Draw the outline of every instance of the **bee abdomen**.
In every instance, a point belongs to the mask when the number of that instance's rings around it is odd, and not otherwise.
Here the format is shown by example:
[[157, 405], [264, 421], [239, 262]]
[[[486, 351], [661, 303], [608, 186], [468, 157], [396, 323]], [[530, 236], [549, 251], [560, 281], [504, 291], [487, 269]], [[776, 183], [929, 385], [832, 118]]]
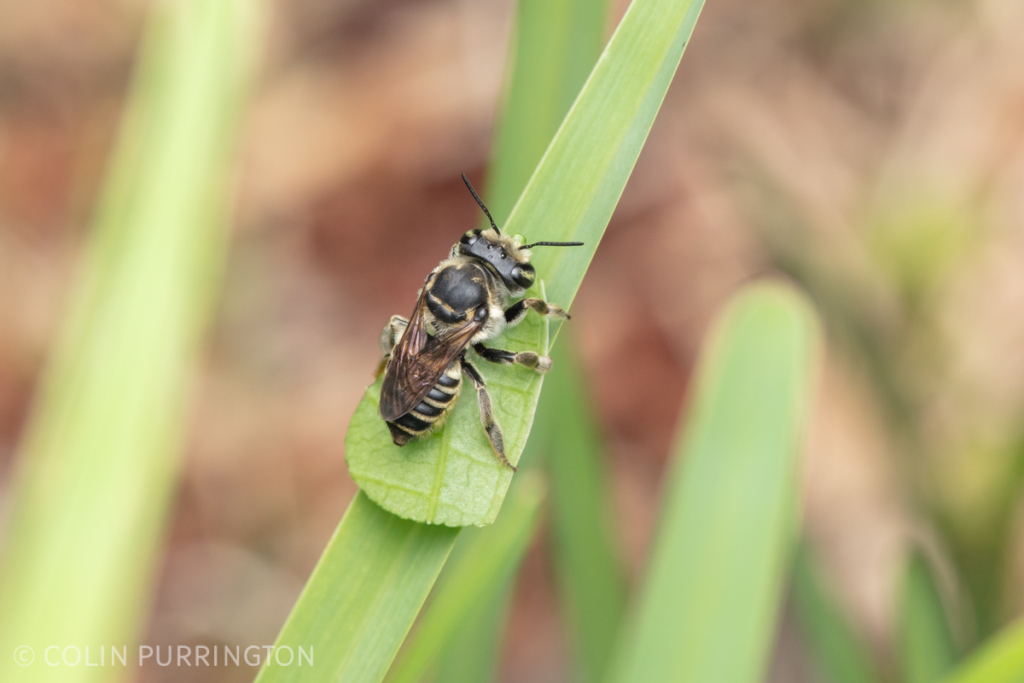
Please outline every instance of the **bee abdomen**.
[[461, 364], [453, 363], [439, 378], [436, 384], [413, 410], [393, 421], [387, 422], [394, 443], [401, 446], [420, 436], [425, 435], [441, 425], [454, 406], [461, 387]]

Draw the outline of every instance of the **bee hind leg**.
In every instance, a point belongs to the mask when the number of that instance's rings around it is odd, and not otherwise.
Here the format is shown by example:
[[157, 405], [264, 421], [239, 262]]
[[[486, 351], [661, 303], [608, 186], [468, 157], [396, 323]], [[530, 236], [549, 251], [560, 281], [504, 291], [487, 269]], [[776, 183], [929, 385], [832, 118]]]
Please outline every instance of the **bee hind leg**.
[[550, 370], [553, 365], [552, 358], [528, 351], [516, 352], [500, 349], [487, 348], [481, 343], [473, 344], [473, 348], [480, 357], [490, 362], [501, 364], [521, 364], [540, 373], [544, 373]]
[[467, 375], [477, 391], [481, 421], [490, 442], [497, 458], [514, 472], [517, 471], [517, 467], [513, 466], [508, 460], [505, 454], [503, 436], [499, 425], [493, 414], [492, 404], [483, 379], [476, 368], [463, 358], [462, 363], [462, 370]]
[[570, 315], [562, 308], [554, 304], [549, 303], [537, 298], [525, 298], [511, 305], [505, 312], [506, 325], [513, 326], [521, 322], [525, 317], [529, 310], [533, 310], [541, 315], [566, 320], [570, 320]]

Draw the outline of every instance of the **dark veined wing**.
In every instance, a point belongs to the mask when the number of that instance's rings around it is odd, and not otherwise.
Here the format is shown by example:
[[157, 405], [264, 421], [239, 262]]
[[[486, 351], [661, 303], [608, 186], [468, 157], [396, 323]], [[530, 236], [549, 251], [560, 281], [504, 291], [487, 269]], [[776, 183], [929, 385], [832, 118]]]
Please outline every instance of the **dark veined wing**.
[[418, 385], [423, 381], [418, 377], [422, 374], [417, 357], [428, 340], [426, 317], [426, 292], [424, 288], [421, 292], [406, 329], [401, 338], [394, 348], [386, 366], [381, 392], [380, 413], [385, 420], [393, 420], [411, 410], [415, 403], [406, 408], [401, 407], [411, 400], [411, 395], [418, 393]]
[[402, 338], [396, 346], [386, 367], [381, 393], [380, 414], [384, 420], [395, 420], [409, 412], [424, 398], [450, 363], [462, 353], [472, 338], [482, 327], [482, 323], [472, 319], [460, 326], [436, 337], [427, 337], [425, 311], [425, 300], [422, 294], [407, 329]]

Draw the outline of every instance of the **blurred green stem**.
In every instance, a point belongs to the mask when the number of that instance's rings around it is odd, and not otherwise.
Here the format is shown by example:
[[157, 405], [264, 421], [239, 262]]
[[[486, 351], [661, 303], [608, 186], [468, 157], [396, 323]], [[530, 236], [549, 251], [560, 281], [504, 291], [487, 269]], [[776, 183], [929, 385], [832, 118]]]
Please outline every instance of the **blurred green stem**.
[[213, 303], [223, 263], [228, 211], [229, 177], [244, 105], [263, 32], [265, 4], [262, 0], [179, 0], [152, 4], [125, 116], [57, 343], [45, 373], [17, 464], [0, 579], [0, 681], [103, 681], [123, 678], [127, 670], [117, 667], [16, 666], [10, 654], [18, 645], [34, 648], [40, 661], [47, 646], [104, 647], [131, 645], [137, 639], [178, 474], [188, 389], [198, 342]]

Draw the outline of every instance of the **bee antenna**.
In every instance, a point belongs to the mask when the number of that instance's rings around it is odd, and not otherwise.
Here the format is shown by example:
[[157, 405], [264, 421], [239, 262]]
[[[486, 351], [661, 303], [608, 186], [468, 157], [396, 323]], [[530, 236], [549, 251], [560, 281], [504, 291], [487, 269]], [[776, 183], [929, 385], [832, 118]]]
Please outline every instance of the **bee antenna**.
[[492, 227], [499, 235], [500, 231], [496, 225], [487, 208], [479, 197], [465, 174], [463, 172], [462, 178], [474, 198], [489, 220]]
[[537, 246], [582, 246], [585, 244], [582, 242], [557, 242], [541, 241], [519, 247], [522, 249], [526, 249], [531, 248]]

